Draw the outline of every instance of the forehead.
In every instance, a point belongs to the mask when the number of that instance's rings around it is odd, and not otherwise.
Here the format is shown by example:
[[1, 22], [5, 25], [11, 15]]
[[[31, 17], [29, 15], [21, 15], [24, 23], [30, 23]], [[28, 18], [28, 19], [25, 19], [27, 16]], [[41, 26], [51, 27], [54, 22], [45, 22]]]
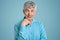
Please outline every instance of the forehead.
[[34, 8], [25, 8], [25, 10], [34, 10]]

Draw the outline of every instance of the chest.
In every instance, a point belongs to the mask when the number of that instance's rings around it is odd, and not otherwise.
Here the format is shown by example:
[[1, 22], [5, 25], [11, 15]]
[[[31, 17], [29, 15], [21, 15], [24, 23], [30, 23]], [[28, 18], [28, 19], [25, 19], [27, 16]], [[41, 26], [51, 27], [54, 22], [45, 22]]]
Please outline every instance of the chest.
[[28, 37], [32, 40], [33, 39], [34, 40], [35, 39], [36, 40], [40, 38], [40, 29], [38, 24], [33, 24], [35, 25], [28, 25], [30, 26], [26, 29], [28, 30], [27, 33]]

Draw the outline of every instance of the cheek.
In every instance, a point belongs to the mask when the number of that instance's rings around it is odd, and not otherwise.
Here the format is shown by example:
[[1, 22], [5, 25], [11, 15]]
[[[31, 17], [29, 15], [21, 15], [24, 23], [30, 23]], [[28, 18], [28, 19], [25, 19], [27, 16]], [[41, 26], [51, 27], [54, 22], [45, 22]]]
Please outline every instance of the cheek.
[[33, 13], [32, 15], [34, 16], [36, 14]]
[[32, 15], [35, 15], [35, 12], [32, 12]]
[[23, 13], [27, 16], [28, 14], [28, 12]]

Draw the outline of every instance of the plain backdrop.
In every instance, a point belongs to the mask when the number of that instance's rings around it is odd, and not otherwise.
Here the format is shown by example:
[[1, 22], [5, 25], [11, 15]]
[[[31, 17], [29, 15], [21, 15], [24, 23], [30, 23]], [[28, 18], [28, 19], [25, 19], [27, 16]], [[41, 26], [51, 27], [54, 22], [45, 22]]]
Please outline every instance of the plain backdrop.
[[[36, 14], [34, 18], [40, 21], [44, 24], [44, 28], [45, 28], [48, 40], [60, 40], [60, 30], [59, 32], [60, 28], [60, 2], [59, 4], [60, 0], [33, 0], [37, 5], [37, 9]], [[14, 40], [14, 25], [20, 20], [24, 17], [23, 10], [23, 4], [28, 0], [0, 0], [0, 40]]]

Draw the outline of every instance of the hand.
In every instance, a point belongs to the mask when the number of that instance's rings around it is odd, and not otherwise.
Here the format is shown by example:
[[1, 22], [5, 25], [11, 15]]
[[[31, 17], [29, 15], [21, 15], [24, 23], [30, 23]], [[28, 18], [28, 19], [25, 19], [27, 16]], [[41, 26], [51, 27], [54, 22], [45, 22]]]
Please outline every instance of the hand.
[[31, 22], [27, 20], [29, 19], [24, 19], [22, 23], [21, 22], [21, 26], [23, 26], [27, 25], [31, 23]]

